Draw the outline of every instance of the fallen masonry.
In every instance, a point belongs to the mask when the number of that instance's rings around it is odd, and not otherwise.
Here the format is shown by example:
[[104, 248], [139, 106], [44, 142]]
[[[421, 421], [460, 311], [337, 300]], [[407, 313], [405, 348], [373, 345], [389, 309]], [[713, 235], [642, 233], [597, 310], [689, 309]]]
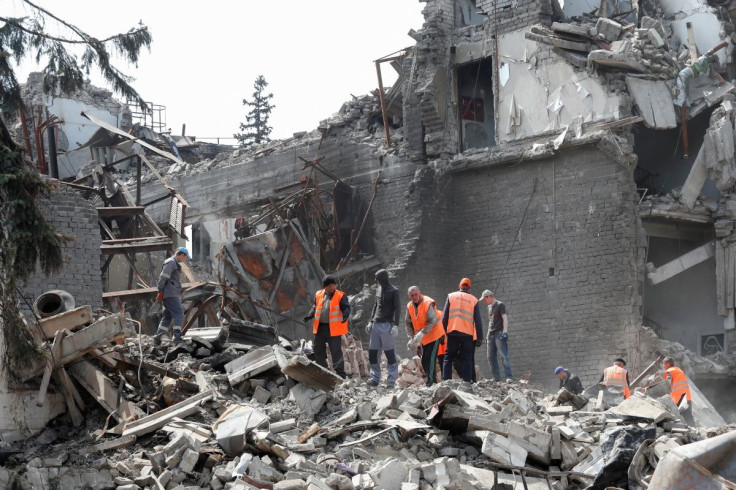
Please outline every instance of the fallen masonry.
[[[661, 461], [669, 461], [668, 454], [700, 444], [708, 451], [733, 443], [733, 426], [691, 428], [683, 424], [668, 395], [651, 390], [652, 397], [639, 392], [617, 405], [613, 397], [593, 395], [596, 387], [577, 397], [564, 391], [550, 395], [524, 381], [505, 384], [482, 379], [470, 389], [459, 380], [447, 380], [431, 387], [413, 385], [403, 388], [368, 387], [359, 372], [345, 381], [308, 359], [298, 342], [259, 346], [230, 342], [227, 336], [205, 354], [197, 348], [197, 329], [183, 345], [155, 346], [149, 336], [135, 334], [132, 323], [117, 315], [99, 318], [62, 314], [66, 336], [46, 334], [47, 342], [58, 344], [63, 354], [48, 366], [55, 373], [65, 369], [90, 396], [66, 392], [69, 415], [74, 405], [79, 421], [72, 427], [56, 421], [30, 439], [3, 444], [0, 484], [3, 488], [185, 489], [271, 488], [275, 489], [424, 488], [515, 488], [514, 481], [530, 488], [599, 488], [634, 483], [645, 486]], [[41, 381], [41, 369], [25, 370], [24, 379]], [[716, 458], [722, 466], [735, 457], [733, 451]], [[212, 359], [230, 358], [213, 368]], [[600, 400], [613, 405], [603, 411]], [[63, 393], [70, 385], [56, 384]], [[78, 403], [88, 404], [83, 412]], [[716, 463], [706, 458], [705, 466]]]

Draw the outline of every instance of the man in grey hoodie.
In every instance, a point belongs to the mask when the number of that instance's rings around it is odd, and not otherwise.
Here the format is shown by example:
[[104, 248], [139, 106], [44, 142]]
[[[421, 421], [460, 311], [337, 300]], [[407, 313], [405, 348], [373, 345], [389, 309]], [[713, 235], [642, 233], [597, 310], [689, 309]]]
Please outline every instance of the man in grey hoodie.
[[381, 269], [374, 275], [379, 286], [376, 293], [376, 297], [370, 320], [366, 330], [370, 337], [369, 347], [370, 379], [367, 385], [376, 386], [380, 383], [381, 371], [379, 358], [380, 350], [386, 353], [388, 371], [387, 388], [394, 388], [398, 372], [398, 365], [395, 352], [395, 339], [398, 334], [398, 327], [401, 308], [399, 290], [389, 282], [389, 274], [387, 270]]
[[173, 323], [174, 339], [174, 343], [178, 344], [182, 342], [181, 333], [184, 315], [180, 297], [181, 291], [181, 285], [180, 281], [181, 267], [180, 263], [185, 261], [190, 258], [188, 250], [183, 247], [179, 247], [174, 256], [170, 257], [164, 261], [158, 284], [158, 294], [155, 300], [163, 303], [163, 316], [154, 337], [154, 345], [160, 345], [163, 335], [168, 333], [169, 326]]

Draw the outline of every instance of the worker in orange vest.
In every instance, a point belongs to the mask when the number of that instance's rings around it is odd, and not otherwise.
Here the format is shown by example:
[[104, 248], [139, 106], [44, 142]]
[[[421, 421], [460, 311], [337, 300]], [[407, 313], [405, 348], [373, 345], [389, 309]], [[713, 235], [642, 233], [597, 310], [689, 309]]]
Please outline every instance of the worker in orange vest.
[[683, 370], [675, 366], [674, 360], [670, 357], [666, 357], [663, 361], [663, 366], [665, 370], [664, 377], [670, 384], [671, 389], [670, 394], [672, 400], [678, 407], [679, 411], [686, 423], [690, 426], [696, 425], [692, 412], [692, 396], [687, 377]]
[[472, 281], [468, 278], [463, 278], [459, 284], [459, 290], [448, 295], [443, 312], [442, 322], [447, 335], [447, 350], [444, 358], [442, 375], [443, 379], [452, 379], [453, 362], [457, 357], [460, 361], [460, 374], [463, 380], [468, 383], [472, 381], [474, 369], [474, 348], [482, 345], [483, 337], [483, 330], [478, 299], [469, 293]]
[[629, 398], [630, 394], [628, 371], [625, 369], [626, 363], [623, 358], [620, 357], [615, 359], [613, 365], [605, 369], [601, 377], [600, 382], [604, 385], [615, 389], [623, 393], [624, 399]]
[[417, 345], [421, 345], [422, 351], [421, 356], [422, 366], [427, 378], [427, 387], [437, 382], [435, 367], [440, 345], [445, 343], [445, 332], [436, 309], [436, 302], [428, 296], [422, 294], [418, 286], [411, 286], [408, 290], [409, 301], [405, 318], [405, 326], [410, 339], [406, 348], [411, 352], [417, 349]]
[[350, 307], [347, 294], [337, 289], [334, 277], [327, 275], [322, 280], [323, 288], [315, 294], [315, 302], [308, 315], [304, 317], [304, 321], [308, 322], [313, 319], [313, 332], [315, 336], [313, 346], [315, 361], [322, 367], [328, 368], [326, 354], [328, 345], [331, 353], [334, 370], [342, 378], [346, 377], [341, 341], [342, 336], [348, 333], [348, 321], [350, 313]]

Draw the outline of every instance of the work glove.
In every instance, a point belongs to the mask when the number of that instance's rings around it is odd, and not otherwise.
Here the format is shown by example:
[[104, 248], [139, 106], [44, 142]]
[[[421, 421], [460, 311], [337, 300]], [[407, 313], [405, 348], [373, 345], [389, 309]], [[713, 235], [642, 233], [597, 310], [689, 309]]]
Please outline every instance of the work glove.
[[474, 341], [475, 348], [476, 347], [480, 347], [483, 343], [483, 339], [481, 338], [479, 338]]
[[312, 318], [313, 320], [313, 316], [308, 315], [304, 317], [303, 320], [305, 323], [311, 320]]
[[398, 327], [395, 325], [393, 325], [391, 331], [391, 333], [392, 337], [396, 338], [398, 334]]
[[156, 301], [158, 302], [162, 302], [164, 298], [164, 294], [163, 292], [159, 292], [156, 297]]
[[678, 407], [678, 409], [680, 413], [684, 412], [688, 409], [689, 405], [689, 404], [686, 398], [683, 398], [683, 399]]
[[349, 315], [343, 315], [342, 321], [345, 322], [347, 322], [349, 318]]
[[369, 322], [365, 329], [366, 333], [370, 335], [372, 328], [373, 325], [372, 322]]
[[508, 338], [508, 334], [507, 332], [503, 332], [501, 335], [501, 339], [503, 340], [507, 340]]
[[407, 349], [410, 351], [414, 351], [419, 343], [421, 343], [424, 333], [420, 331], [420, 332], [416, 334], [413, 338], [411, 338], [407, 344]]

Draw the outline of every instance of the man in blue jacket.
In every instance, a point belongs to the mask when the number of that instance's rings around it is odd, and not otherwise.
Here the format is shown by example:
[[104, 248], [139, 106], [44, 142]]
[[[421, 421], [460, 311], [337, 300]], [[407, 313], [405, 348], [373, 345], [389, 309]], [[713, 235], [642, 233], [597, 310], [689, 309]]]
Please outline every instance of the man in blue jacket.
[[154, 345], [160, 345], [162, 337], [168, 333], [169, 327], [173, 322], [174, 339], [174, 343], [178, 344], [182, 342], [181, 334], [184, 316], [184, 313], [181, 302], [181, 284], [180, 280], [181, 270], [181, 263], [187, 260], [190, 256], [188, 250], [183, 247], [179, 247], [176, 251], [174, 256], [170, 257], [164, 261], [158, 283], [158, 294], [155, 300], [163, 303], [164, 312], [160, 323], [154, 337]]

